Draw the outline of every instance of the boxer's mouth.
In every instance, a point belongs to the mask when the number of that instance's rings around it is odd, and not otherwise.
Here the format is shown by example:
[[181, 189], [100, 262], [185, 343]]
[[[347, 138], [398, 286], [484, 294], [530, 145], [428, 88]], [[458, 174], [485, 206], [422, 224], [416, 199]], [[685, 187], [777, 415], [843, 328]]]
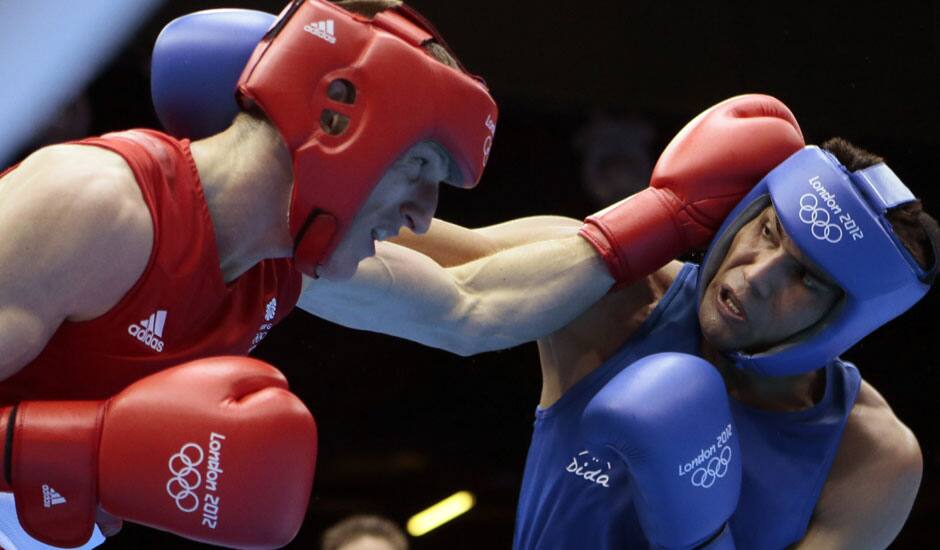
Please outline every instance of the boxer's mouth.
[[742, 322], [747, 320], [747, 316], [746, 311], [740, 301], [734, 293], [729, 287], [722, 285], [719, 289], [717, 299], [719, 309], [724, 316], [733, 320]]

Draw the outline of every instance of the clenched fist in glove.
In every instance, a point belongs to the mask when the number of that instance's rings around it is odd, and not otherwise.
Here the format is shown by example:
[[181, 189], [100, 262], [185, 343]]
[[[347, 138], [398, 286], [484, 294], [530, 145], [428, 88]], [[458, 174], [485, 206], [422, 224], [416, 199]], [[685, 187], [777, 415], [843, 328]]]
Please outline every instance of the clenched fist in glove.
[[748, 192], [773, 168], [805, 145], [795, 117], [783, 103], [771, 96], [751, 94], [734, 97], [711, 107], [687, 124], [670, 143], [659, 158], [652, 174], [650, 187], [587, 218], [580, 234], [592, 244], [605, 261], [618, 286], [629, 284], [651, 273], [682, 253], [708, 243], [727, 215]]
[[262, 362], [245, 357], [220, 357], [190, 362], [144, 378], [106, 401], [23, 402], [0, 410], [0, 440], [4, 445], [4, 472], [0, 490], [14, 493], [19, 522], [31, 536], [48, 544], [67, 547], [80, 545], [90, 537], [98, 507], [113, 516], [211, 544], [248, 548], [272, 548], [286, 545], [296, 534], [304, 519], [313, 480], [317, 449], [317, 434], [314, 419], [302, 402], [288, 390], [286, 380], [278, 370]]

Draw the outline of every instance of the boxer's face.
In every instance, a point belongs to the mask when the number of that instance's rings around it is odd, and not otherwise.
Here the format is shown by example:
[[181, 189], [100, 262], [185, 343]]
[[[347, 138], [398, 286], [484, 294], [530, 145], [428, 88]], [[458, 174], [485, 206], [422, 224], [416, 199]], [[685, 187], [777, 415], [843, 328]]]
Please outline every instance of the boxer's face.
[[839, 299], [842, 291], [815, 268], [783, 231], [773, 207], [768, 207], [739, 230], [717, 272], [707, 287], [699, 311], [699, 319], [703, 334], [709, 342], [724, 351], [745, 351], [751, 353], [762, 351], [817, 323]]
[[328, 261], [318, 269], [318, 275], [331, 280], [340, 280], [352, 277], [360, 260], [375, 254], [375, 241], [388, 239], [397, 235], [403, 226], [419, 234], [427, 231], [437, 206], [439, 184], [448, 178], [449, 158], [442, 148], [431, 142], [420, 142], [406, 151], [384, 175], [353, 220], [349, 230]]

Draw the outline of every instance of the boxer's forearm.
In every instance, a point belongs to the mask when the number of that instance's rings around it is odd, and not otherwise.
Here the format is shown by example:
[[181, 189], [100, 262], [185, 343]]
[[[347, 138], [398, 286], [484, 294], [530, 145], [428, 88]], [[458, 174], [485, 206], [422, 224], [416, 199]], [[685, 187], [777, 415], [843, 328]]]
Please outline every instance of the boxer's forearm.
[[542, 215], [514, 219], [494, 225], [472, 229], [434, 218], [428, 232], [419, 236], [405, 229], [390, 242], [418, 251], [429, 257], [443, 267], [452, 267], [467, 263], [496, 253], [502, 250], [539, 241], [552, 240], [575, 235], [582, 224], [579, 220], [554, 215]]
[[468, 343], [473, 353], [509, 347], [544, 337], [562, 328], [606, 294], [614, 282], [602, 260], [584, 239], [576, 235], [563, 238], [536, 242], [508, 249], [473, 262], [447, 269], [465, 297], [469, 323], [465, 330], [473, 339]]
[[613, 281], [601, 260], [584, 240], [575, 235], [559, 239], [531, 243], [512, 248], [451, 268], [444, 268], [423, 254], [388, 243], [379, 243], [376, 257], [363, 261], [353, 279], [339, 283], [319, 280], [309, 286], [299, 302], [301, 307], [317, 315], [349, 327], [386, 333], [465, 355], [509, 347], [537, 339], [561, 328], [607, 292]]

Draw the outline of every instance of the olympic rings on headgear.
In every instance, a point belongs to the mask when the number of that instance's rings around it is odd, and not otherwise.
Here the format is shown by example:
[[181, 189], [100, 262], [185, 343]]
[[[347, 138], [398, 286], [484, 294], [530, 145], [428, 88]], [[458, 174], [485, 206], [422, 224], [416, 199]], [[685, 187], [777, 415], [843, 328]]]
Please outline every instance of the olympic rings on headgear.
[[814, 238], [818, 240], [824, 240], [834, 244], [840, 242], [842, 238], [842, 229], [837, 225], [831, 223], [831, 217], [828, 211], [819, 207], [816, 195], [806, 193], [800, 197], [799, 206], [800, 204], [799, 218], [803, 223], [812, 225], [811, 232]]

